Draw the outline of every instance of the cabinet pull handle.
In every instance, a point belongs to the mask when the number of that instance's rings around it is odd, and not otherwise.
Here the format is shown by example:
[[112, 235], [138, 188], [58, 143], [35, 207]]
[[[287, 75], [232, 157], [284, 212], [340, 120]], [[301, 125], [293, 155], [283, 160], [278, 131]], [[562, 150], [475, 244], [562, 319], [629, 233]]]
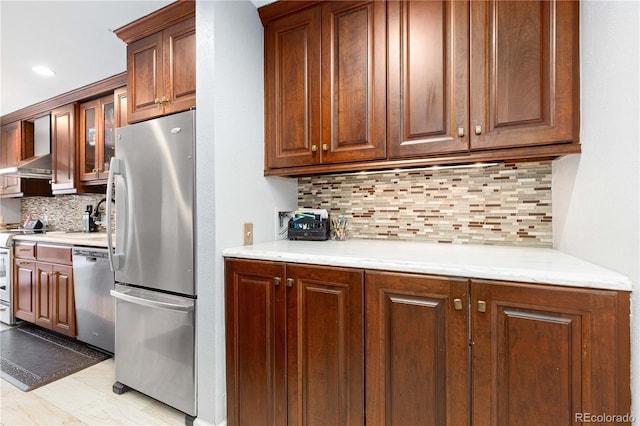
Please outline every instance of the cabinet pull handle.
[[318, 149], [317, 145], [313, 144], [311, 148], [311, 151], [315, 153], [315, 151], [316, 153]]
[[459, 135], [457, 136], [461, 138], [465, 136], [465, 131], [464, 127], [459, 127], [457, 134]]
[[281, 278], [279, 277], [274, 277], [273, 281], [275, 286], [279, 286], [281, 283]]
[[25, 266], [30, 265], [30, 262], [19, 262], [20, 267], [21, 266]]
[[453, 300], [454, 304], [454, 309], [458, 311], [461, 311], [463, 308], [462, 300], [458, 298], [457, 298]]
[[475, 134], [477, 135], [481, 135], [482, 133], [482, 126], [480, 125], [476, 125], [475, 128]]
[[162, 103], [160, 99], [159, 98], [155, 98], [154, 101], [154, 103], [158, 105]]
[[478, 301], [477, 304], [477, 308], [478, 312], [485, 313], [486, 311], [486, 302], [484, 301]]
[[292, 278], [287, 278], [286, 281], [286, 286], [288, 287], [292, 287], [294, 283], [294, 279]]
[[322, 150], [325, 152], [329, 151], [328, 150], [328, 146], [327, 144], [323, 144], [322, 146]]
[[164, 96], [163, 95], [162, 102], [163, 103], [169, 103], [170, 101], [168, 97]]
[[31, 248], [19, 248], [21, 249], [17, 249], [21, 252], [26, 252], [31, 251]]

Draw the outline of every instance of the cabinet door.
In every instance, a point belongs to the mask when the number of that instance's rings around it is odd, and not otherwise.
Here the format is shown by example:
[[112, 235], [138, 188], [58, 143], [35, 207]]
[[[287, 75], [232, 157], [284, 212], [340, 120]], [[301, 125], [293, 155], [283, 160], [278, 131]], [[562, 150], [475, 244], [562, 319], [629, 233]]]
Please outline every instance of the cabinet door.
[[427, 155], [468, 150], [469, 76], [469, 5], [467, 1], [389, 1], [388, 6], [388, 128], [388, 149], [390, 158]]
[[99, 172], [98, 164], [100, 163], [100, 154], [99, 150], [101, 143], [101, 127], [100, 123], [101, 109], [100, 99], [98, 99], [81, 104], [79, 108], [80, 131], [79, 152], [80, 157], [79, 166], [79, 175], [80, 179], [83, 183], [97, 179]]
[[578, 27], [578, 1], [471, 1], [471, 149], [485, 149], [526, 145], [537, 145], [556, 142], [577, 141], [579, 128]]
[[276, 20], [268, 24], [265, 29], [265, 155], [267, 168], [277, 168], [309, 165], [320, 161], [320, 49], [321, 11], [320, 7], [312, 7]]
[[[0, 152], [0, 168], [5, 167], [13, 166], [19, 162], [22, 158], [21, 154], [22, 150], [22, 129], [21, 122], [14, 122], [1, 127]], [[21, 192], [20, 178], [5, 176], [0, 176], [0, 195], [16, 194]]]
[[13, 289], [13, 293], [14, 313], [15, 317], [35, 324], [36, 300], [36, 262], [17, 258], [14, 260]]
[[127, 46], [128, 90], [128, 104], [129, 110], [128, 119], [130, 123], [145, 120], [162, 114], [163, 108], [161, 99], [164, 95], [162, 47], [163, 40], [162, 33], [156, 33], [132, 43]]
[[468, 280], [419, 275], [366, 271], [366, 344], [367, 422], [378, 425], [458, 425], [469, 424], [469, 373]]
[[52, 323], [52, 330], [71, 337], [76, 336], [75, 323], [75, 315], [74, 292], [72, 273], [72, 267], [65, 265], [52, 265]]
[[287, 265], [286, 273], [287, 339], [287, 367], [288, 425], [364, 425], [364, 365], [363, 270], [330, 267]]
[[52, 156], [53, 178], [51, 186], [54, 193], [66, 193], [75, 192], [75, 150], [76, 138], [75, 115], [76, 104], [70, 104], [52, 111], [51, 117], [52, 121]]
[[116, 128], [126, 126], [128, 123], [127, 112], [128, 114], [128, 106], [127, 88], [123, 87], [115, 90], [114, 93], [114, 99], [115, 103], [114, 107], [115, 125]]
[[[227, 382], [227, 421], [230, 426], [245, 425], [269, 425], [276, 426], [286, 424], [285, 344], [284, 279], [285, 265], [271, 262], [236, 260], [226, 260], [225, 266], [226, 348]], [[280, 278], [280, 285], [276, 278]]]
[[576, 420], [581, 413], [629, 413], [630, 399], [628, 386], [629, 368], [628, 301], [617, 292], [585, 289], [549, 287], [525, 284], [473, 281], [471, 289], [472, 296], [471, 313], [472, 317], [473, 425], [523, 425], [538, 424], [571, 425], [581, 422]]
[[101, 99], [101, 142], [99, 150], [99, 160], [97, 164], [98, 172], [98, 181], [101, 183], [106, 183], [108, 176], [111, 158], [115, 157], [115, 131], [116, 127], [115, 106], [115, 100], [114, 95], [110, 95]]
[[53, 321], [53, 300], [54, 292], [53, 288], [54, 284], [54, 278], [52, 265], [44, 263], [36, 262], [36, 289], [35, 312], [35, 322], [36, 324], [45, 328], [52, 329]]
[[190, 18], [166, 29], [163, 34], [163, 43], [164, 91], [164, 95], [169, 99], [164, 104], [164, 114], [174, 113], [187, 110], [196, 105], [196, 49], [195, 18]]
[[380, 1], [358, 2], [327, 2], [322, 5], [322, 73], [322, 134], [321, 159], [323, 163], [330, 163], [382, 159], [386, 156], [386, 4]]

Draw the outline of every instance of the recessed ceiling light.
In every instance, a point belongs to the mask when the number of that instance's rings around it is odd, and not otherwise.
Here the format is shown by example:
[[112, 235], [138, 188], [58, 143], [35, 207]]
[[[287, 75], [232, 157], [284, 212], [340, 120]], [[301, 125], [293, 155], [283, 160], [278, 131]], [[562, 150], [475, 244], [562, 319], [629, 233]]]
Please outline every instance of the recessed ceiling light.
[[34, 66], [33, 68], [32, 66], [32, 71], [39, 75], [46, 76], [52, 76], [56, 74], [49, 68], [45, 66]]

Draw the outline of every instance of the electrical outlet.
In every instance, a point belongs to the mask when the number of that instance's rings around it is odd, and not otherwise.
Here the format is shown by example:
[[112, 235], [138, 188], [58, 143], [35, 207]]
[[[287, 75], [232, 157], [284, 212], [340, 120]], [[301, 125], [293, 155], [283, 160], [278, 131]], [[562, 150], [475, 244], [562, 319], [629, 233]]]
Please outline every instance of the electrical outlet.
[[244, 245], [253, 245], [253, 223], [244, 223], [243, 227], [243, 231]]
[[293, 211], [288, 211], [275, 208], [275, 239], [287, 239], [288, 231], [288, 225], [293, 216]]

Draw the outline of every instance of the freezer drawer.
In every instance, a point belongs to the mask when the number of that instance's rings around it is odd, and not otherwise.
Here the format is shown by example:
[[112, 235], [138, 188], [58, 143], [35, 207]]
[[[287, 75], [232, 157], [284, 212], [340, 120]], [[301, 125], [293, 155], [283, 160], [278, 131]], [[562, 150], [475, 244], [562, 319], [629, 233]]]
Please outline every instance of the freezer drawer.
[[196, 416], [195, 385], [195, 300], [116, 284], [116, 289], [111, 293], [116, 299], [116, 331], [115, 354], [116, 381], [146, 394], [191, 416]]

